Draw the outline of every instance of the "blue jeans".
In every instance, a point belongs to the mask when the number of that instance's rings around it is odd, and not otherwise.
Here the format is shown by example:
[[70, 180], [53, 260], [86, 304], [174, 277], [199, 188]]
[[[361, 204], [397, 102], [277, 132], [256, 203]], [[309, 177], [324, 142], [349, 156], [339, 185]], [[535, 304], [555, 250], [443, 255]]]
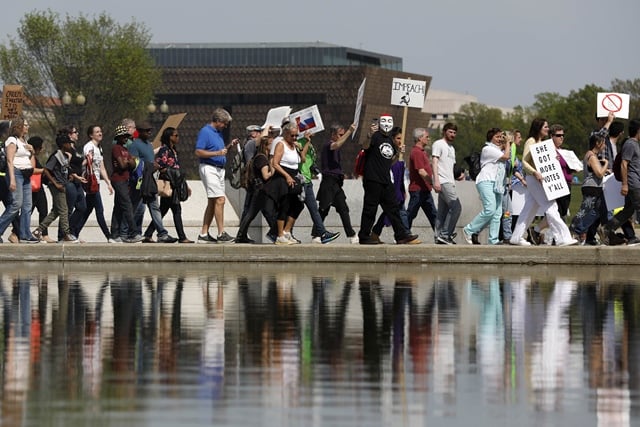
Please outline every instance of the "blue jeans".
[[[85, 194], [81, 184], [76, 182], [69, 182], [65, 184], [67, 208], [68, 210], [68, 218], [70, 230], [76, 229], [81, 222], [87, 208]], [[59, 241], [63, 236], [63, 231], [59, 227], [58, 234]]]
[[432, 230], [435, 230], [437, 211], [431, 192], [422, 190], [420, 191], [409, 191], [410, 196], [407, 208], [408, 222], [408, 228], [411, 229], [412, 223], [417, 216], [420, 209], [422, 209], [430, 223]]
[[502, 198], [502, 217], [501, 222], [502, 234], [503, 240], [510, 240], [512, 236], [512, 203], [511, 196], [509, 191], [505, 186], [505, 192]]
[[462, 211], [462, 207], [457, 195], [454, 183], [445, 183], [441, 185], [441, 190], [438, 194], [438, 212], [436, 218], [436, 236], [442, 237], [446, 239], [450, 238], [453, 234]]
[[323, 222], [322, 218], [319, 213], [318, 204], [316, 200], [313, 187], [313, 183], [309, 182], [306, 182], [302, 185], [305, 192], [305, 198], [304, 203], [309, 211], [313, 224], [311, 233], [312, 237], [321, 237], [326, 231]]
[[[16, 186], [16, 191], [10, 192], [11, 198], [11, 202], [0, 217], [0, 236], [4, 233], [15, 217], [20, 213], [19, 234], [19, 239], [27, 239], [31, 237], [30, 225], [32, 202], [31, 184], [29, 179], [25, 179], [19, 169], [15, 168], [14, 170]], [[5, 178], [8, 187], [10, 183], [9, 173], [7, 173]]]
[[488, 244], [494, 244], [498, 243], [499, 239], [500, 222], [502, 215], [502, 193], [497, 193], [494, 191], [495, 181], [483, 181], [476, 184], [477, 189], [482, 203], [483, 208], [465, 228], [466, 231], [471, 234], [478, 234], [489, 224], [489, 231]]

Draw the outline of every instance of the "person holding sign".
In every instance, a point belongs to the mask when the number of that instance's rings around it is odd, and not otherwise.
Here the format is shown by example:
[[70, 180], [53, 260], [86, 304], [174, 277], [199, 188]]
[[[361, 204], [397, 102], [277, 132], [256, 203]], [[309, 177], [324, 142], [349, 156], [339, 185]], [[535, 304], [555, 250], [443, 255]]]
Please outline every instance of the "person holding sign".
[[597, 134], [592, 134], [589, 141], [590, 148], [585, 155], [584, 160], [584, 179], [581, 190], [583, 198], [581, 205], [570, 226], [570, 230], [579, 236], [579, 243], [582, 245], [591, 245], [595, 246], [599, 244], [595, 239], [595, 229], [600, 224], [605, 224], [608, 219], [606, 206], [603, 191], [603, 178], [608, 172], [609, 165], [607, 159], [599, 159], [599, 155], [604, 151], [606, 146], [604, 136]]
[[615, 245], [624, 243], [624, 239], [620, 238], [615, 234], [615, 230], [631, 218], [635, 212], [640, 209], [640, 147], [637, 140], [640, 136], [640, 120], [634, 119], [629, 122], [628, 129], [629, 139], [623, 144], [621, 154], [622, 161], [621, 166], [621, 193], [625, 198], [624, 208], [619, 212], [605, 225], [604, 229], [605, 243], [609, 245]]
[[541, 141], [549, 136], [549, 127], [546, 119], [537, 118], [532, 121], [528, 138], [524, 144], [523, 157], [523, 168], [526, 175], [534, 179], [527, 179], [527, 191], [523, 208], [516, 225], [510, 241], [511, 245], [528, 246], [532, 245], [522, 237], [533, 220], [537, 211], [542, 210], [545, 214], [552, 232], [556, 239], [556, 246], [564, 246], [578, 244], [577, 240], [572, 238], [569, 230], [559, 213], [555, 200], [548, 200], [542, 186], [543, 176], [535, 167], [531, 151], [531, 146]]
[[476, 179], [476, 185], [483, 207], [482, 211], [476, 215], [472, 221], [463, 228], [463, 235], [468, 244], [480, 244], [476, 236], [489, 224], [488, 244], [493, 245], [498, 244], [502, 213], [502, 201], [505, 185], [505, 163], [511, 156], [510, 142], [504, 138], [503, 133], [500, 128], [491, 128], [487, 133], [487, 141], [482, 150], [480, 159], [481, 169]]
[[394, 232], [394, 238], [397, 244], [419, 244], [418, 236], [410, 232], [403, 223], [399, 211], [400, 207], [396, 199], [395, 189], [391, 179], [390, 171], [392, 164], [398, 159], [399, 151], [391, 136], [391, 131], [394, 125], [392, 116], [388, 114], [381, 114], [378, 129], [363, 146], [366, 152], [367, 159], [365, 164], [363, 179], [364, 198], [360, 224], [362, 224], [358, 236], [360, 245], [373, 245], [381, 243], [372, 237], [372, 229], [376, 218], [377, 208], [381, 206], [384, 214], [388, 217]]

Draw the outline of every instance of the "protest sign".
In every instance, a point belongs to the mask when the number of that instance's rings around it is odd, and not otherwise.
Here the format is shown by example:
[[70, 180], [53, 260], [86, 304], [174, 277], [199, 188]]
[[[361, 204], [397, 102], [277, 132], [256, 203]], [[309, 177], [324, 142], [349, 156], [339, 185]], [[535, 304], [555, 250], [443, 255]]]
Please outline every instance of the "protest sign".
[[543, 176], [542, 185], [546, 196], [548, 200], [554, 200], [558, 198], [569, 194], [570, 190], [563, 173], [557, 154], [555, 146], [551, 139], [530, 145], [530, 152], [537, 171]]
[[291, 114], [289, 119], [297, 124], [299, 132], [301, 135], [307, 132], [314, 134], [324, 130], [323, 123], [317, 105], [312, 106]]
[[24, 100], [24, 96], [23, 87], [20, 85], [4, 85], [1, 105], [2, 111], [2, 120], [10, 120], [22, 115], [22, 108]]

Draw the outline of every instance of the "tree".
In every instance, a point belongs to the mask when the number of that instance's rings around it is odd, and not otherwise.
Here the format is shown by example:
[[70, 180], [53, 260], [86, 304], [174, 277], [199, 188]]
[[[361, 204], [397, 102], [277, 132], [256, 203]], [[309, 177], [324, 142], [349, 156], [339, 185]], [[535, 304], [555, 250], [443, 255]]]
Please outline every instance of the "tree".
[[614, 79], [611, 84], [611, 91], [619, 93], [626, 93], [630, 95], [630, 105], [629, 118], [632, 119], [636, 118], [640, 118], [640, 79], [626, 80]]
[[57, 13], [47, 10], [28, 13], [21, 21], [15, 38], [9, 37], [8, 46], [0, 46], [0, 79], [9, 84], [22, 84], [31, 111], [34, 116], [33, 123], [40, 122], [43, 127], [40, 131], [53, 133], [69, 119], [60, 101], [66, 90], [73, 96], [82, 93], [86, 99], [82, 124], [100, 124], [107, 135], [123, 117], [143, 118], [146, 106], [160, 82], [160, 75], [146, 49], [151, 37], [144, 25], [134, 22], [123, 25], [118, 24], [105, 14], [90, 18], [81, 15], [75, 19], [69, 16], [62, 20]]
[[[536, 100], [531, 108], [531, 113], [537, 117], [544, 117], [550, 125], [559, 124], [565, 128], [565, 139], [563, 143], [563, 148], [575, 151], [577, 156], [581, 157], [588, 148], [588, 138], [590, 133], [596, 125], [595, 118], [597, 93], [605, 91], [601, 87], [590, 84], [578, 90], [573, 90], [565, 97], [555, 93], [546, 92], [535, 95]], [[524, 132], [525, 137], [528, 132], [528, 128]]]

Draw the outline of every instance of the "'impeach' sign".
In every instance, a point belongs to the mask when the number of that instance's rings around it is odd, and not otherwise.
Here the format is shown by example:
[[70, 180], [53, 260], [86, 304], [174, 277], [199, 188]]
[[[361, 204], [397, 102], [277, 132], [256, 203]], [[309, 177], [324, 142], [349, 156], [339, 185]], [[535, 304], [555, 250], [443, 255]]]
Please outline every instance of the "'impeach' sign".
[[548, 200], [553, 200], [571, 193], [563, 174], [556, 149], [551, 139], [550, 139], [531, 145], [530, 150], [536, 169], [543, 176], [542, 185]]
[[1, 113], [3, 120], [9, 120], [21, 116], [24, 97], [22, 85], [3, 85], [3, 91], [1, 107], [2, 108]]

